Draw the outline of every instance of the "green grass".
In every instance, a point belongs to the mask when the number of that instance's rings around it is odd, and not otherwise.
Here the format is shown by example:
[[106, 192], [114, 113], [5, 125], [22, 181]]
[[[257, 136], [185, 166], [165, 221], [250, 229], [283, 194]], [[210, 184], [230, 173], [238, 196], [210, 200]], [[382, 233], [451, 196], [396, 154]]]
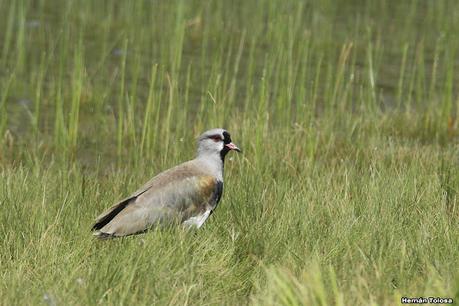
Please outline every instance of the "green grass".
[[[454, 1], [328, 1], [34, 1], [0, 1], [0, 229], [0, 303], [7, 305], [42, 304], [96, 305], [222, 305], [397, 305], [401, 296], [441, 296], [459, 299], [459, 190], [457, 58], [459, 50], [459, 5]], [[231, 155], [226, 164], [224, 197], [216, 212], [200, 231], [188, 232], [178, 229], [153, 230], [147, 234], [109, 241], [94, 240], [89, 231], [95, 216], [160, 171], [194, 156], [196, 135], [211, 127], [226, 127], [235, 142], [244, 149], [244, 155]]]

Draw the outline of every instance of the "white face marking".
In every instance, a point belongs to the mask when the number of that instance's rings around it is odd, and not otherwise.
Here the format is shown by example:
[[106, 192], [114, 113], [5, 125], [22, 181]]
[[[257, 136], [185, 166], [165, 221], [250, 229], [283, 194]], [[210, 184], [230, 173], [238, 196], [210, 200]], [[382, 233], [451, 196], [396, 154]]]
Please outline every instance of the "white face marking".
[[215, 155], [219, 156], [224, 147], [224, 143], [223, 140], [216, 140], [209, 138], [205, 138], [201, 140], [200, 140], [198, 144], [198, 155]]
[[208, 210], [201, 214], [190, 218], [183, 222], [184, 225], [190, 228], [193, 226], [195, 226], [198, 228], [200, 228], [204, 223], [209, 216], [211, 212], [210, 208], [209, 210]]

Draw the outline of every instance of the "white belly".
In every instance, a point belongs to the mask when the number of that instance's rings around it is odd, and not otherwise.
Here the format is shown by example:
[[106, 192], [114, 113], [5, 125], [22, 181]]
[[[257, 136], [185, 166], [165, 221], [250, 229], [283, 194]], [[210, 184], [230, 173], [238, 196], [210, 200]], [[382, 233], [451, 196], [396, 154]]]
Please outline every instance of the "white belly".
[[209, 216], [211, 212], [211, 210], [210, 209], [199, 215], [191, 217], [183, 222], [184, 225], [188, 227], [197, 226], [195, 227], [200, 228], [204, 223]]

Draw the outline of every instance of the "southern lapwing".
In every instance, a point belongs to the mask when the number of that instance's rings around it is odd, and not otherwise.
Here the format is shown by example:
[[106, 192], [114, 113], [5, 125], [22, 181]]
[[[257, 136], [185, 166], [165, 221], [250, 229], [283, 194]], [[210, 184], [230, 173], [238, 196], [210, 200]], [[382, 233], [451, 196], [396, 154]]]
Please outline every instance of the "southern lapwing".
[[217, 206], [223, 191], [223, 176], [224, 160], [227, 153], [232, 150], [242, 152], [232, 141], [229, 133], [225, 129], [217, 128], [205, 132], [199, 138], [196, 158], [165, 171], [155, 176], [142, 187], [128, 197], [119, 202], [98, 217], [92, 229], [99, 238], [105, 238], [125, 236], [140, 233], [160, 224], [182, 224], [188, 227], [201, 227]]

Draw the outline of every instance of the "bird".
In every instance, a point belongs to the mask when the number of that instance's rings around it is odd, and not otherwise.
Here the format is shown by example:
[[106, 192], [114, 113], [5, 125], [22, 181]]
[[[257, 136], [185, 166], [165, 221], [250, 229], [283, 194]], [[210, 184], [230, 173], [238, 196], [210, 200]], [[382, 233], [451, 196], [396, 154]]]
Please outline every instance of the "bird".
[[94, 235], [103, 239], [127, 236], [142, 233], [158, 225], [168, 225], [181, 224], [187, 228], [200, 228], [216, 208], [222, 196], [223, 190], [223, 174], [225, 157], [231, 151], [242, 152], [240, 148], [232, 142], [230, 133], [221, 127], [205, 131], [197, 140], [197, 153], [195, 158], [158, 174], [129, 196], [114, 205], [97, 217], [92, 229]]

